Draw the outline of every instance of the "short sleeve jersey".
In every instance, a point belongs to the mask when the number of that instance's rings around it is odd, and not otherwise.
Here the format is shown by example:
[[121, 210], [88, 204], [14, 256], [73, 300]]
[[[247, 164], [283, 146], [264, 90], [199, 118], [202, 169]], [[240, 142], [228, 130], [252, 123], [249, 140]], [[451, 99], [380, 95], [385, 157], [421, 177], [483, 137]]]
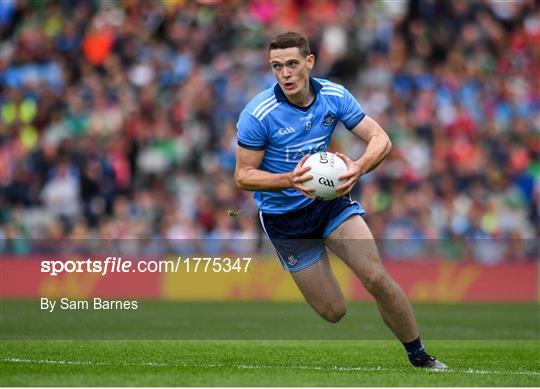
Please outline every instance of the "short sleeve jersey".
[[[348, 90], [341, 85], [320, 78], [310, 78], [310, 82], [316, 97], [309, 107], [299, 107], [289, 103], [278, 83], [260, 93], [250, 101], [240, 115], [237, 125], [237, 138], [239, 146], [251, 150], [265, 150], [265, 155], [258, 169], [273, 173], [291, 172], [304, 155], [327, 150], [333, 132], [339, 120], [351, 131], [366, 116], [361, 106]], [[273, 192], [254, 192], [255, 203], [263, 213], [281, 214], [305, 207], [313, 201], [293, 188]]]

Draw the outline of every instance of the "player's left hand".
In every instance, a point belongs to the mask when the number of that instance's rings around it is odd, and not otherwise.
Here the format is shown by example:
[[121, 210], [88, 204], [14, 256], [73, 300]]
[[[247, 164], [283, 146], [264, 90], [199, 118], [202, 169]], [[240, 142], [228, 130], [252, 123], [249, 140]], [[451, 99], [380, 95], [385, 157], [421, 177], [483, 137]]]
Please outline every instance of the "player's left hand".
[[347, 172], [341, 174], [338, 178], [345, 181], [340, 183], [336, 188], [337, 197], [341, 197], [350, 193], [362, 174], [360, 168], [354, 161], [344, 154], [336, 151], [336, 155], [340, 157], [344, 161], [348, 168]]

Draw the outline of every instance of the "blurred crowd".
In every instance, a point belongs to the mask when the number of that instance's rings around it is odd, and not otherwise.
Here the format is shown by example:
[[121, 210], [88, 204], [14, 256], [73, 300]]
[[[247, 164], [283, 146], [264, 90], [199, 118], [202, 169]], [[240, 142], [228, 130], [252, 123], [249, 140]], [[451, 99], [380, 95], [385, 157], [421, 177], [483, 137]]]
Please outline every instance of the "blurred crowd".
[[[417, 242], [406, 250], [389, 248], [388, 255], [399, 259], [423, 255], [428, 241], [448, 242], [457, 238], [537, 242], [540, 235], [540, 6], [534, 1], [425, 1], [237, 0], [117, 0], [1, 0], [0, 5], [0, 236], [14, 251], [25, 252], [27, 239], [140, 239], [144, 238], [189, 239], [257, 239], [261, 234], [251, 193], [238, 190], [233, 181], [236, 140], [235, 124], [240, 111], [254, 95], [274, 82], [267, 60], [267, 43], [277, 34], [290, 30], [306, 33], [318, 62], [313, 74], [344, 84], [371, 115], [390, 133], [394, 148], [387, 161], [363, 178], [353, 194], [367, 209], [367, 220], [379, 240]], [[538, 254], [526, 244], [522, 250], [510, 245], [489, 245], [485, 261], [534, 258]], [[357, 158], [363, 149], [343, 127], [335, 132], [332, 148]], [[241, 210], [237, 217], [231, 217], [229, 210]]]

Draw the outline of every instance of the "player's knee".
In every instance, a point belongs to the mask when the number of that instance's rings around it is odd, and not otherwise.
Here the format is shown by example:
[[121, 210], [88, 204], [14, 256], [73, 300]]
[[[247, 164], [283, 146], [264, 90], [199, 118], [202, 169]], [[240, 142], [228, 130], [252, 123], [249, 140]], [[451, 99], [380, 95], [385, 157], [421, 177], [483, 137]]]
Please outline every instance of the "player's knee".
[[383, 271], [376, 271], [378, 272], [373, 272], [368, 275], [362, 279], [362, 283], [369, 293], [376, 297], [377, 296], [383, 294], [387, 292], [390, 286], [390, 280], [388, 275]]
[[347, 312], [347, 308], [345, 304], [335, 304], [327, 307], [323, 310], [319, 312], [322, 318], [329, 322], [333, 323], [337, 323], [345, 316]]

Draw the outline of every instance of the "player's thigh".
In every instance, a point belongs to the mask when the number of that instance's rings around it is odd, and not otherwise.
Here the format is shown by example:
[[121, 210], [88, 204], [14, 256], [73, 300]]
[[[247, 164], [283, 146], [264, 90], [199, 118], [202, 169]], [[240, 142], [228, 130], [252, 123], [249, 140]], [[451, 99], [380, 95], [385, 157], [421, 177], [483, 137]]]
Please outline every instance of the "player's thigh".
[[292, 277], [308, 303], [318, 312], [322, 314], [328, 311], [341, 311], [346, 309], [344, 297], [340, 287], [331, 269], [330, 263], [327, 255], [325, 253], [322, 258], [312, 265], [302, 270], [295, 272], [291, 272]]
[[361, 216], [354, 215], [341, 224], [333, 233], [328, 236], [325, 242], [328, 247], [349, 266], [362, 281], [370, 281], [367, 279], [381, 276], [385, 274], [375, 241], [367, 225]]

